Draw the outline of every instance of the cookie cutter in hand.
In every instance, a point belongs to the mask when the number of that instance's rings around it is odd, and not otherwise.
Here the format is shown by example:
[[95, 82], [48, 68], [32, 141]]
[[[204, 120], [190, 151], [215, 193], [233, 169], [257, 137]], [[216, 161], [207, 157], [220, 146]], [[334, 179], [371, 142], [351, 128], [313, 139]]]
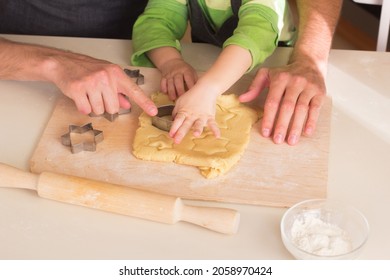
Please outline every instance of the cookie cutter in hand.
[[139, 69], [135, 69], [133, 70], [124, 68], [126, 69], [122, 70], [125, 72], [127, 76], [133, 79], [135, 79], [136, 84], [139, 85], [143, 85], [144, 83], [144, 76], [141, 74]]
[[[82, 151], [96, 151], [96, 147], [98, 143], [102, 142], [104, 138], [103, 136], [103, 132], [102, 131], [93, 129], [92, 123], [89, 123], [83, 126], [69, 125], [69, 132], [61, 136], [61, 140], [63, 145], [68, 146], [71, 148], [71, 152], [74, 153], [78, 153]], [[92, 140], [82, 141], [73, 144], [71, 134], [84, 134], [90, 132], [90, 130], [93, 134]]]
[[88, 115], [91, 117], [103, 117], [109, 121], [111, 122], [115, 121], [116, 117], [117, 119], [119, 115], [127, 114], [131, 112], [131, 109], [125, 109], [121, 108], [117, 113], [112, 114], [105, 112], [103, 114], [99, 114], [91, 113]]
[[[131, 109], [121, 109], [116, 113], [112, 114], [105, 112], [103, 114], [99, 114], [91, 113], [88, 115], [91, 117], [100, 117], [102, 116], [111, 122], [112, 122], [120, 115], [127, 114], [131, 112]], [[136, 84], [139, 85], [143, 85], [144, 83], [144, 76], [141, 74], [139, 69], [135, 69], [133, 70], [124, 68], [123, 70], [127, 76], [133, 79], [135, 79]], [[128, 99], [130, 99], [126, 96], [123, 96]]]
[[170, 131], [173, 121], [171, 117], [170, 119], [166, 117], [168, 116], [172, 117], [172, 113], [175, 106], [173, 105], [166, 105], [158, 107], [158, 111], [157, 115], [152, 117], [152, 125], [164, 131]]

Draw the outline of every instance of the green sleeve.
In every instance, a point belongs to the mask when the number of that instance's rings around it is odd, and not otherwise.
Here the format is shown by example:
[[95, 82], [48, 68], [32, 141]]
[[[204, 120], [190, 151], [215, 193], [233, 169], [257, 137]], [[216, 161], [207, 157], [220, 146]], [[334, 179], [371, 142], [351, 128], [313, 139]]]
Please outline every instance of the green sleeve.
[[273, 53], [277, 46], [278, 38], [278, 29], [277, 25], [278, 21], [278, 16], [275, 11], [265, 6], [256, 4], [249, 4], [247, 5], [243, 4], [239, 11], [239, 23], [232, 36], [225, 41], [223, 47], [230, 45], [237, 45], [249, 50], [252, 56], [252, 64], [248, 72], [260, 64]]
[[133, 50], [133, 54], [131, 58], [131, 65], [152, 67], [154, 66], [147, 56], [145, 52], [159, 47], [168, 46], [173, 47], [180, 51], [181, 49], [180, 40], [184, 35], [187, 25], [187, 6], [177, 0], [150, 0], [143, 14], [139, 17], [134, 25], [132, 38]]

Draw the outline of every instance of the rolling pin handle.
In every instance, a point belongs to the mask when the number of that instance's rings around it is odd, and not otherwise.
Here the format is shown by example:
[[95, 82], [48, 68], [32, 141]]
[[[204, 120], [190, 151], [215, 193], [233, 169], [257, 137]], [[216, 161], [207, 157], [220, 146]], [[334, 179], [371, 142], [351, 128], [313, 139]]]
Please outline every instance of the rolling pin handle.
[[36, 190], [37, 188], [37, 184], [39, 177], [38, 175], [23, 171], [17, 168], [8, 165], [3, 163], [0, 163], [0, 171], [1, 183], [0, 187], [5, 187], [18, 188]]
[[240, 214], [236, 210], [224, 208], [207, 207], [203, 207], [192, 206], [181, 203], [181, 208], [179, 220], [195, 224], [200, 226], [220, 233], [229, 234], [233, 234], [237, 233], [239, 225], [240, 218]]

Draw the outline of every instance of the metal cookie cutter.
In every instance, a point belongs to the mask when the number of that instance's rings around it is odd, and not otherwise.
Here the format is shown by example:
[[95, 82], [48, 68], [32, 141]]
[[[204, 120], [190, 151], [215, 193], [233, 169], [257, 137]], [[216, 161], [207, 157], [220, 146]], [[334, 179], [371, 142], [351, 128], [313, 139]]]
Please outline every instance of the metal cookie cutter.
[[[144, 84], [144, 76], [141, 74], [139, 69], [135, 69], [133, 70], [124, 68], [123, 70], [129, 78], [135, 79], [135, 81], [137, 85], [141, 85]], [[119, 115], [126, 114], [131, 112], [131, 109], [120, 109], [119, 112], [112, 114], [106, 112], [98, 115], [94, 113], [90, 113], [89, 116], [92, 117], [98, 117], [102, 116], [111, 122], [113, 122]], [[125, 97], [128, 99], [128, 98], [126, 95]]]
[[174, 107], [174, 105], [166, 105], [158, 107], [158, 111], [157, 115], [152, 117], [152, 125], [160, 129], [165, 131], [169, 131], [172, 125], [172, 114]]
[[[71, 153], [77, 153], [83, 151], [96, 151], [96, 147], [97, 143], [103, 142], [103, 131], [93, 129], [91, 122], [83, 126], [69, 125], [69, 132], [61, 136], [61, 140], [63, 145], [71, 147]], [[92, 140], [90, 139], [85, 140], [77, 142], [72, 141], [72, 134], [85, 134], [89, 132], [92, 132]]]
[[99, 114], [91, 113], [88, 115], [91, 117], [100, 117], [102, 116], [111, 122], [112, 122], [120, 115], [127, 114], [131, 112], [131, 111], [130, 107], [129, 109], [120, 109], [117, 113], [111, 114], [106, 112], [102, 114], [97, 115]]
[[144, 76], [141, 74], [139, 69], [132, 70], [130, 69], [124, 69], [124, 71], [127, 75], [128, 77], [133, 78], [134, 78], [137, 85], [143, 85], [144, 83]]

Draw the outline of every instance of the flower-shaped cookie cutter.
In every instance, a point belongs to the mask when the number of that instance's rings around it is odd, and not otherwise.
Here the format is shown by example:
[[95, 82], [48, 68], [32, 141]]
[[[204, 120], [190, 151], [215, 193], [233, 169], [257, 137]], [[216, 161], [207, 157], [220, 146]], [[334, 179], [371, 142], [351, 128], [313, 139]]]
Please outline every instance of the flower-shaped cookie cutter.
[[159, 107], [158, 106], [158, 111], [157, 115], [152, 117], [152, 125], [164, 131], [168, 131], [171, 129], [172, 123], [172, 114], [174, 107], [174, 105], [164, 105]]
[[[82, 126], [73, 125], [69, 125], [69, 132], [61, 136], [61, 140], [63, 145], [70, 147], [72, 153], [78, 153], [82, 151], [96, 151], [96, 147], [98, 143], [102, 142], [104, 138], [102, 131], [93, 129], [92, 122]], [[78, 141], [76, 141], [73, 136], [78, 135], [82, 135], [84, 134], [93, 134], [91, 135], [86, 135], [92, 137], [86, 137], [89, 139]]]

